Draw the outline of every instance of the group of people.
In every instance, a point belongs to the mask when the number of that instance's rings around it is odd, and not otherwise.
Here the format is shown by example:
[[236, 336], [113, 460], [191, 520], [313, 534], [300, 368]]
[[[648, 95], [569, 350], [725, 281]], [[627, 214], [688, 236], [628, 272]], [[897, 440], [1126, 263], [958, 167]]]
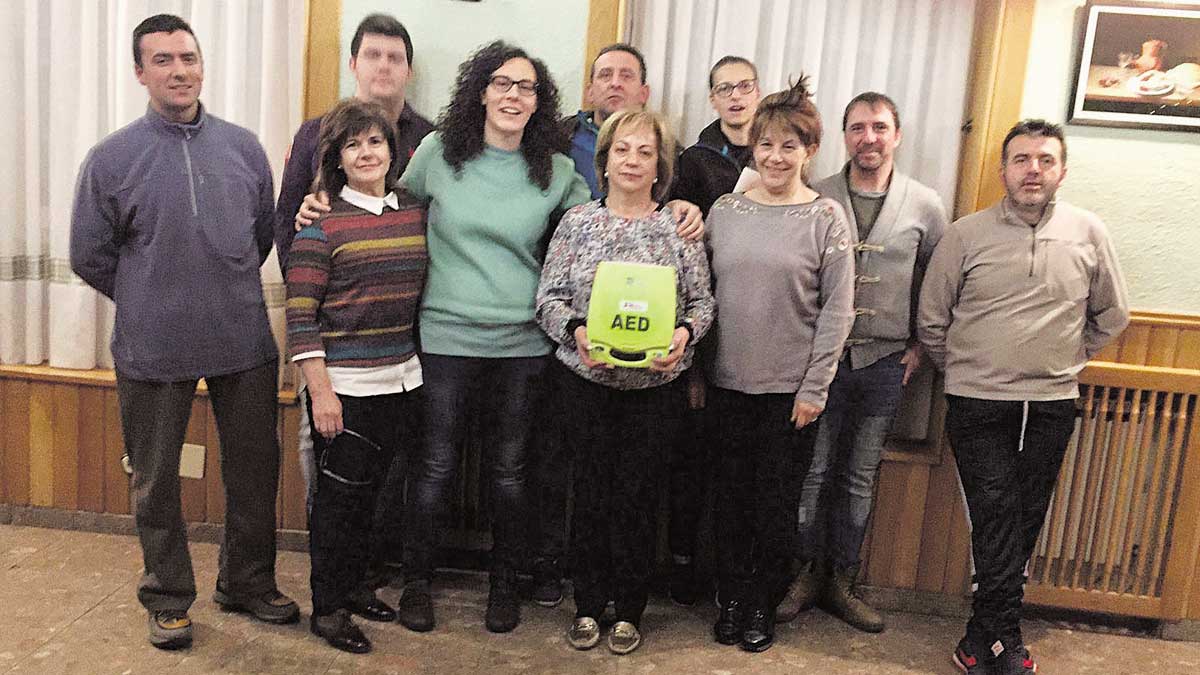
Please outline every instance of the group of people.
[[[776, 625], [817, 604], [864, 631], [881, 632], [885, 620], [856, 591], [859, 562], [883, 447], [904, 386], [924, 360], [946, 371], [947, 427], [969, 508], [976, 579], [973, 616], [952, 658], [967, 673], [1036, 672], [1019, 630], [1023, 577], [1074, 425], [1077, 372], [1129, 320], [1124, 282], [1104, 227], [1094, 215], [1055, 199], [1067, 158], [1061, 127], [1036, 119], [1015, 124], [1002, 145], [1003, 201], [949, 225], [936, 192], [896, 170], [894, 154], [902, 139], [897, 105], [883, 93], [863, 92], [847, 103], [841, 125], [849, 162], [835, 175], [814, 181], [807, 170], [822, 141], [823, 125], [805, 79], [763, 98], [753, 62], [731, 55], [712, 66], [707, 89], [718, 118], [679, 154], [662, 118], [643, 109], [649, 95], [643, 56], [629, 44], [606, 46], [592, 64], [586, 97], [594, 109], [559, 119], [557, 87], [542, 61], [501, 40], [480, 48], [460, 68], [450, 101], [434, 126], [404, 101], [414, 56], [410, 35], [394, 17], [375, 13], [361, 22], [350, 45], [356, 93], [296, 132], [276, 204], [266, 155], [250, 133], [209, 114], [199, 102], [204, 63], [192, 29], [178, 17], [158, 14], [133, 31], [134, 71], [151, 96], [146, 115], [97, 144], [81, 167], [72, 220], [71, 259], [76, 274], [117, 303], [113, 347], [125, 443], [133, 466], [132, 497], [146, 567], [137, 594], [148, 612], [150, 642], [164, 649], [191, 645], [189, 609], [196, 595], [179, 500], [178, 461], [197, 380], [206, 379], [218, 426], [227, 512], [215, 602], [273, 623], [296, 621], [300, 609], [275, 587], [276, 349], [269, 330], [258, 271], [274, 244], [287, 282], [287, 352], [303, 373], [312, 591], [311, 631], [336, 648], [361, 654], [372, 646], [351, 616], [429, 631], [436, 626], [432, 591], [438, 544], [468, 426], [478, 438], [489, 481], [492, 537], [485, 627], [507, 633], [521, 622], [517, 572], [531, 570], [535, 603], [557, 605], [569, 570], [577, 612], [565, 635], [577, 650], [606, 644], [617, 655], [638, 649], [654, 564], [659, 486], [669, 485], [671, 598], [690, 605], [707, 591], [694, 562], [698, 521], [714, 501], [717, 561], [715, 641], [759, 653], [773, 645]], [[646, 368], [613, 367], [593, 351], [586, 322], [597, 267], [603, 262], [644, 263], [674, 270], [676, 306], [670, 346]], [[402, 561], [405, 588], [395, 609], [376, 597], [379, 571]]]

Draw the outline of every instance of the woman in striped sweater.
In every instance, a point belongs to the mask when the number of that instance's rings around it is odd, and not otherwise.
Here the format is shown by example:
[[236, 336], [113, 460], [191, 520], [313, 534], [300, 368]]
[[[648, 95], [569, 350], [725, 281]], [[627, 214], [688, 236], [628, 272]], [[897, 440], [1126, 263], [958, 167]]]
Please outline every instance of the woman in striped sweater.
[[349, 618], [352, 613], [374, 620], [392, 621], [396, 613], [364, 588], [371, 522], [378, 493], [396, 453], [412, 450], [420, 410], [415, 390], [423, 383], [412, 326], [425, 279], [428, 256], [425, 241], [426, 214], [423, 203], [402, 190], [388, 190], [396, 181], [396, 132], [383, 107], [351, 99], [341, 102], [323, 120], [318, 144], [319, 162], [317, 188], [334, 196], [331, 211], [297, 234], [290, 254], [287, 275], [287, 329], [290, 357], [301, 366], [307, 385], [307, 397], [319, 470], [310, 519], [311, 582], [313, 597], [312, 631], [337, 649], [359, 653], [371, 650], [370, 642]]

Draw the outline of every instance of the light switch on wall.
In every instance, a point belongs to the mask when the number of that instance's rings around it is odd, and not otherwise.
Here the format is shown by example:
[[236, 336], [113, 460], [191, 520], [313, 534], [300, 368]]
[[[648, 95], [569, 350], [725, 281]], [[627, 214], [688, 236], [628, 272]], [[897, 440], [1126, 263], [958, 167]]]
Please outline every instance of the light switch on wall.
[[182, 451], [179, 471], [179, 475], [185, 478], [200, 479], [204, 478], [205, 460], [206, 447], [202, 445], [184, 443], [182, 447]]

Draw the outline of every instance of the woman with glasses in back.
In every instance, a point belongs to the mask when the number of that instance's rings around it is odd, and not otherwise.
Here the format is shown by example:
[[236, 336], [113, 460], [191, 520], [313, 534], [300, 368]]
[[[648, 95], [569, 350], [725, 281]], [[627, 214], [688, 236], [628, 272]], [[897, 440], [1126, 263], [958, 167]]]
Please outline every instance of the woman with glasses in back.
[[376, 621], [393, 621], [396, 613], [365, 588], [371, 525], [378, 493], [397, 452], [412, 452], [420, 409], [415, 389], [421, 385], [421, 369], [411, 330], [427, 268], [424, 203], [401, 190], [392, 190], [398, 172], [396, 131], [390, 115], [378, 104], [349, 99], [338, 104], [323, 120], [319, 136], [317, 188], [332, 196], [331, 211], [296, 235], [287, 270], [287, 327], [289, 351], [306, 376], [309, 412], [319, 470], [310, 517], [311, 582], [313, 599], [311, 630], [337, 649], [358, 653], [370, 651], [372, 645], [350, 619], [351, 612]]
[[412, 157], [401, 182], [410, 193], [428, 202], [430, 269], [419, 317], [425, 385], [425, 452], [409, 485], [407, 582], [399, 606], [399, 621], [413, 631], [429, 631], [435, 623], [430, 591], [436, 548], [438, 519], [447, 509], [469, 414], [482, 414], [482, 460], [490, 477], [493, 545], [485, 626], [492, 632], [511, 632], [520, 620], [515, 574], [527, 522], [526, 449], [535, 398], [552, 344], [534, 322], [534, 300], [541, 267], [541, 254], [552, 215], [588, 201], [591, 193], [569, 158], [559, 151], [566, 146], [558, 126], [558, 91], [543, 62], [499, 40], [483, 47], [461, 66], [452, 99], [439, 120], [438, 131], [425, 138]]

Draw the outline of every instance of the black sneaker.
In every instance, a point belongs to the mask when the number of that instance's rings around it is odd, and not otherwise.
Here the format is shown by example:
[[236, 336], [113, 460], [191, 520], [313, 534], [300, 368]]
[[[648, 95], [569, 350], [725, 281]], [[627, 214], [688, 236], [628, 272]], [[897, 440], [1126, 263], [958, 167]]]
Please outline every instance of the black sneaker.
[[563, 601], [562, 575], [554, 561], [550, 559], [540, 559], [534, 562], [532, 574], [532, 584], [531, 599], [537, 604], [544, 607], [555, 607]]
[[428, 580], [414, 580], [407, 583], [399, 602], [397, 609], [397, 617], [399, 622], [410, 630], [418, 632], [428, 632], [434, 628], [435, 620]]
[[1019, 645], [1014, 648], [1004, 650], [997, 659], [994, 671], [997, 675], [1031, 675], [1039, 671], [1036, 663], [1025, 646]]
[[520, 622], [520, 608], [519, 599], [516, 591], [514, 575], [508, 574], [494, 574], [491, 578], [490, 587], [485, 615], [485, 625], [488, 631], [495, 633], [507, 633], [515, 629]]
[[990, 667], [990, 665], [976, 649], [973, 644], [964, 637], [959, 643], [953, 654], [952, 659], [961, 672], [970, 675], [990, 675], [994, 672]]
[[672, 601], [679, 605], [689, 607], [695, 605], [699, 596], [699, 592], [696, 581], [694, 564], [689, 563], [673, 563], [669, 587], [669, 594]]

